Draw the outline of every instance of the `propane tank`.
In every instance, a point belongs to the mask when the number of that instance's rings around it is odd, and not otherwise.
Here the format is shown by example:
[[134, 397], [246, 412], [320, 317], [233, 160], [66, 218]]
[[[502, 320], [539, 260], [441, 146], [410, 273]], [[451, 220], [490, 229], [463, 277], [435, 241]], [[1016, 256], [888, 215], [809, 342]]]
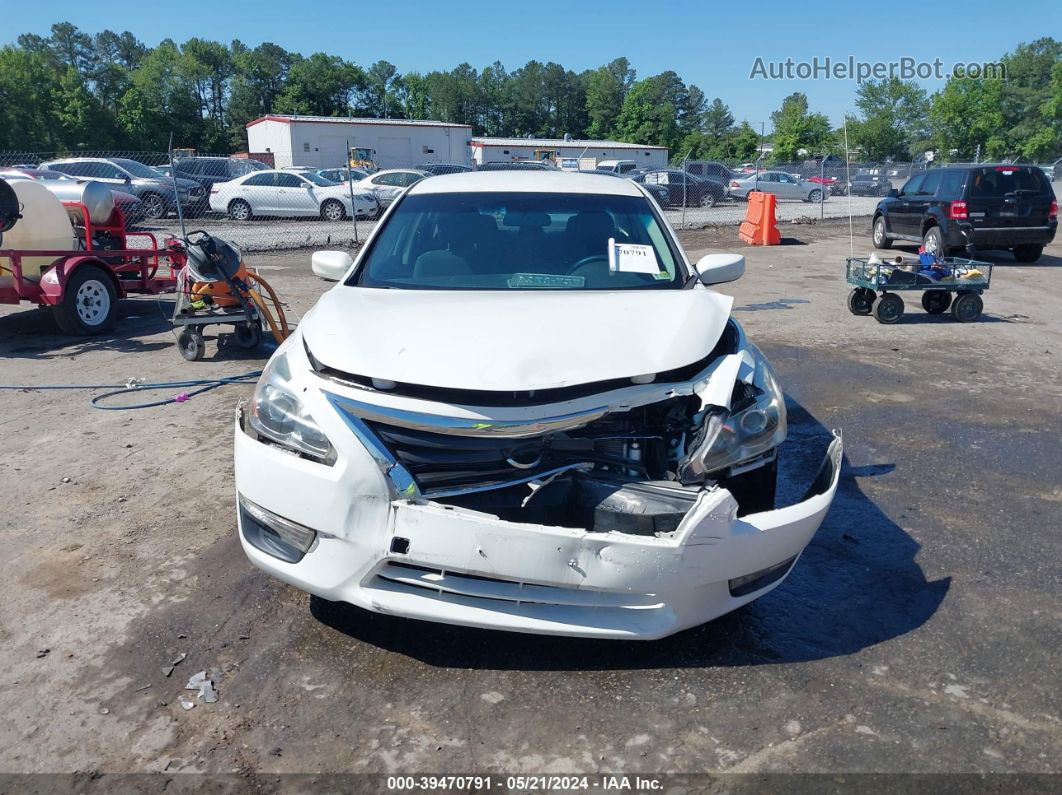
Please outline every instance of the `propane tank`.
[[[21, 208], [21, 218], [3, 237], [3, 248], [27, 250], [73, 250], [77, 248], [77, 243], [69, 217], [60, 200], [39, 182], [30, 180], [13, 180], [7, 183], [13, 189]], [[42, 271], [56, 261], [56, 257], [22, 257], [21, 261], [24, 278], [38, 280]], [[0, 272], [4, 282], [10, 284], [11, 274], [5, 270]], [[0, 263], [6, 270], [11, 268], [10, 259], [0, 259]]]
[[[80, 202], [86, 206], [93, 224], [105, 224], [110, 220], [114, 210], [114, 201], [111, 189], [101, 183], [93, 181], [77, 181], [65, 179], [45, 180], [39, 182], [61, 201], [72, 202]], [[83, 216], [79, 208], [67, 208], [67, 212], [74, 224], [83, 224]]]

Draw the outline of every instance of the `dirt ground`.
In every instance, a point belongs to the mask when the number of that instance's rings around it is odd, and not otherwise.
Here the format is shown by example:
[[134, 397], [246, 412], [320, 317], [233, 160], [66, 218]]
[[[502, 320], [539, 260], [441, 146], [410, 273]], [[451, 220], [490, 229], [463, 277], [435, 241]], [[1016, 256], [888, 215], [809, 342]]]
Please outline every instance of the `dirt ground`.
[[[746, 249], [720, 230], [683, 233], [693, 258], [712, 248], [742, 249], [748, 275], [724, 289], [735, 297], [735, 314], [776, 365], [790, 400], [791, 440], [783, 454], [783, 494], [798, 496], [830, 427], [845, 434], [846, 462], [834, 507], [790, 578], [770, 595], [720, 620], [655, 644], [573, 641], [461, 629], [380, 616], [312, 599], [249, 566], [235, 536], [231, 446], [234, 406], [252, 387], [225, 387], [161, 409], [95, 411], [88, 399], [101, 391], [2, 391], [4, 572], [0, 595], [0, 772], [226, 772], [266, 788], [272, 774], [387, 772], [795, 772], [1058, 773], [1062, 756], [1062, 704], [1058, 684], [1062, 438], [1058, 423], [1062, 394], [1062, 245], [1054, 244], [1038, 265], [1020, 266], [1001, 253], [981, 321], [967, 325], [927, 314], [910, 301], [903, 322], [889, 327], [846, 312], [843, 266], [850, 249], [846, 223], [784, 227], [793, 245]], [[58, 336], [47, 313], [26, 307], [0, 307], [0, 352], [4, 384], [122, 383], [227, 376], [262, 367], [269, 351], [242, 356], [210, 344], [205, 362], [182, 361], [164, 317], [169, 300], [128, 300], [115, 333], [80, 341]], [[328, 286], [309, 274], [309, 251], [252, 258], [299, 314]], [[188, 677], [202, 669], [215, 676], [221, 699], [186, 711], [178, 703]], [[868, 252], [867, 230], [856, 228], [855, 253]]]

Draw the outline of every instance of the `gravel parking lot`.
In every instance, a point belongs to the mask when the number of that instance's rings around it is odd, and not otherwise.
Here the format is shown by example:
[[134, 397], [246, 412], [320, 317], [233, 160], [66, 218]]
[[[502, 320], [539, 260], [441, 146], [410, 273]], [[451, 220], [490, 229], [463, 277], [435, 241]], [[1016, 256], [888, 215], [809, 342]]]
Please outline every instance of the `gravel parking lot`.
[[[1020, 266], [1001, 253], [982, 321], [965, 325], [915, 308], [895, 327], [846, 312], [843, 266], [850, 249], [846, 221], [784, 230], [801, 243], [765, 249], [741, 247], [733, 227], [683, 232], [691, 258], [718, 249], [742, 250], [748, 261], [746, 277], [724, 289], [735, 297], [735, 315], [775, 364], [790, 400], [790, 436], [783, 453], [783, 496], [799, 497], [832, 427], [845, 432], [846, 460], [838, 495], [825, 522], [787, 582], [764, 598], [706, 626], [652, 644], [593, 642], [502, 634], [394, 619], [312, 599], [253, 569], [243, 558], [234, 530], [231, 442], [234, 405], [251, 387], [229, 387], [161, 408], [106, 413], [89, 407], [90, 392], [3, 391], [0, 423], [6, 442], [3, 533], [7, 548], [0, 604], [0, 772], [226, 772], [266, 791], [283, 787], [273, 774], [382, 772], [877, 773], [1059, 773], [1062, 733], [1057, 654], [1062, 605], [1059, 553], [1062, 376], [1062, 245], [1054, 243], [1037, 265]], [[77, 340], [58, 336], [45, 312], [27, 307], [0, 307], [0, 347], [6, 384], [109, 383], [215, 377], [261, 368], [269, 351], [242, 354], [210, 345], [206, 361], [190, 364], [180, 358], [163, 315], [170, 300], [128, 300], [114, 335]], [[250, 257], [299, 314], [327, 287], [309, 274], [309, 252]], [[188, 677], [203, 669], [215, 676], [221, 699], [186, 711], [178, 704]], [[326, 235], [322, 222], [290, 222], [270, 228]], [[79, 778], [77, 792], [104, 791], [108, 779]], [[864, 218], [857, 226], [856, 254], [870, 247]], [[834, 197], [825, 209], [847, 212], [847, 199]], [[817, 215], [819, 207], [793, 203], [800, 214]]]

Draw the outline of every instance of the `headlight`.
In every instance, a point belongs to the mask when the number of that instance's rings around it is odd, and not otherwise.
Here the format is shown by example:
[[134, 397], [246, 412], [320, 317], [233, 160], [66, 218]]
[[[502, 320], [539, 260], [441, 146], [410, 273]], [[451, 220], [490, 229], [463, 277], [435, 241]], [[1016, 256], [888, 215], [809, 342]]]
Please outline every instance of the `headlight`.
[[291, 375], [286, 353], [277, 356], [268, 364], [257, 385], [250, 409], [249, 423], [256, 432], [281, 446], [329, 463], [334, 459], [334, 451], [328, 439], [307, 411], [290, 386]]
[[705, 416], [701, 430], [691, 444], [688, 453], [681, 466], [680, 478], [685, 482], [701, 479], [706, 475], [760, 456], [779, 445], [785, 439], [787, 430], [784, 395], [766, 359], [754, 346], [750, 346], [756, 361], [752, 384], [755, 393], [751, 398], [743, 399], [735, 391], [730, 412], [716, 412]]

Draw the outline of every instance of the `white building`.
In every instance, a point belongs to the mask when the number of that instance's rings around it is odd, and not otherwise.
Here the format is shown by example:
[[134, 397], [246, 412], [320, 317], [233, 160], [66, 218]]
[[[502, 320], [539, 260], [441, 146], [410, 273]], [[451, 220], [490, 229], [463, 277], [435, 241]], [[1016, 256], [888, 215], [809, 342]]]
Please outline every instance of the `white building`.
[[501, 161], [550, 159], [558, 163], [563, 159], [592, 159], [596, 161], [611, 159], [633, 160], [639, 168], [664, 167], [668, 164], [668, 149], [664, 147], [603, 140], [471, 137], [472, 160], [478, 165], [488, 162]]
[[471, 165], [470, 145], [472, 128], [467, 125], [421, 120], [367, 119], [273, 114], [247, 122], [248, 151], [253, 153], [272, 152], [277, 168], [289, 166], [342, 167], [346, 162], [347, 146], [375, 149], [375, 162], [379, 168], [409, 167], [424, 163], [452, 163]]

